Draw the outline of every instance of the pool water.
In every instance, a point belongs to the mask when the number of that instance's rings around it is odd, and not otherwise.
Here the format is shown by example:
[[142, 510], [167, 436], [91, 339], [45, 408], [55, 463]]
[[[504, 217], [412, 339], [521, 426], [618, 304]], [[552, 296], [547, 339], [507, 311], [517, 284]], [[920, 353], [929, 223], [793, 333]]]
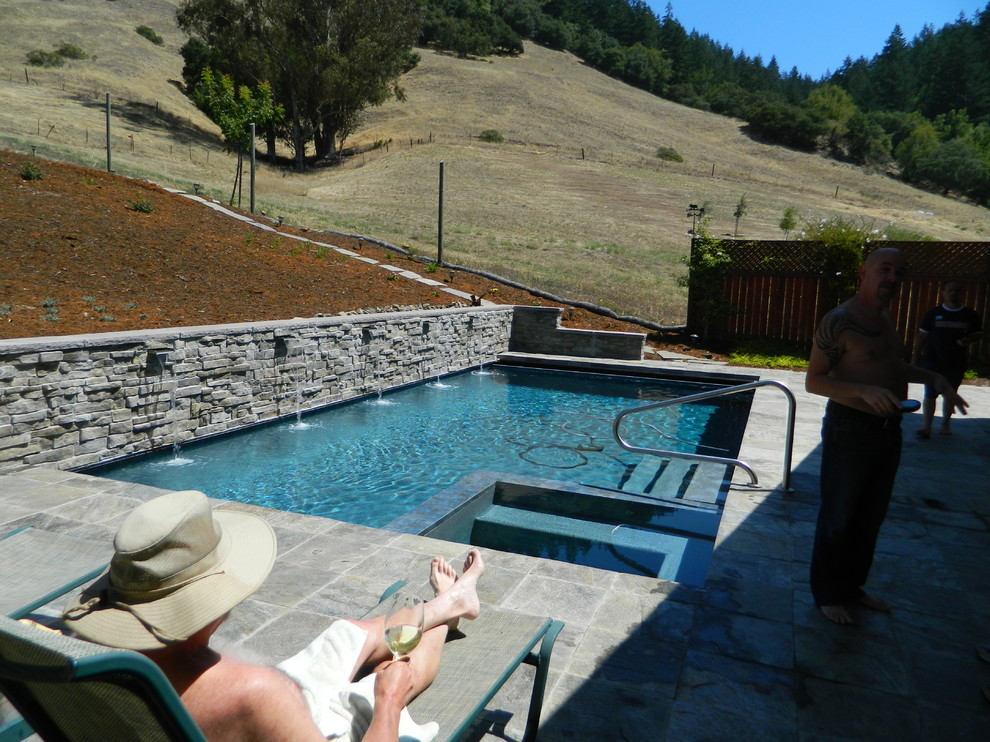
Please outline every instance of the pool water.
[[[691, 382], [496, 366], [462, 373], [291, 419], [101, 469], [98, 475], [172, 490], [198, 489], [216, 497], [380, 528], [475, 470], [486, 469], [598, 487], [643, 492], [655, 485], [655, 478], [634, 476], [644, 457], [621, 449], [612, 437], [611, 424], [618, 411], [647, 402], [701, 392], [718, 385]], [[623, 432], [635, 444], [713, 455], [736, 456], [749, 404], [740, 395], [663, 408], [628, 419]]]
[[703, 586], [709, 566], [720, 519], [719, 509], [610, 491], [573, 487], [514, 476], [485, 482], [482, 477], [474, 478], [479, 490], [421, 532], [424, 536], [614, 571]]

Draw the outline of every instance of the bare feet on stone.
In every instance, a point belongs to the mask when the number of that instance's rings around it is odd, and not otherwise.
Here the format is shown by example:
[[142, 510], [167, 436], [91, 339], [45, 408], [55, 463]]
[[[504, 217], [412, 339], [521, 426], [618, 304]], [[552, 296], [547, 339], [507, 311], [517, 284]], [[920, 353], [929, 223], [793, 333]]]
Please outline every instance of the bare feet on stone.
[[[821, 613], [830, 621], [839, 625], [856, 625], [856, 621], [845, 605], [841, 604], [836, 604], [832, 605], [823, 605], [819, 606]], [[855, 601], [855, 604], [866, 608], [872, 610], [884, 613], [889, 613], [891, 609], [890, 605], [885, 601], [877, 597], [865, 593]]]
[[844, 605], [837, 604], [835, 605], [823, 605], [819, 606], [821, 613], [831, 622], [841, 625], [854, 625], [857, 623]]

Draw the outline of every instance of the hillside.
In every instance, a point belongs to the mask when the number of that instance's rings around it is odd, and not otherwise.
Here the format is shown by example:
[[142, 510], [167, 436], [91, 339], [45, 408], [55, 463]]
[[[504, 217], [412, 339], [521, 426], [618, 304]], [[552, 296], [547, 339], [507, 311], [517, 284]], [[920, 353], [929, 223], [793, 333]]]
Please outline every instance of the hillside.
[[[740, 236], [774, 239], [782, 236], [776, 225], [785, 207], [794, 206], [809, 221], [836, 214], [884, 227], [890, 223], [942, 239], [984, 239], [989, 210], [911, 188], [890, 177], [815, 156], [755, 142], [740, 131], [741, 122], [683, 107], [654, 97], [588, 69], [572, 56], [527, 44], [525, 55], [513, 59], [461, 60], [420, 49], [422, 63], [402, 80], [408, 98], [369, 112], [361, 129], [347, 143], [359, 152], [342, 166], [303, 173], [262, 165], [257, 186], [259, 209], [284, 216], [287, 224], [362, 234], [435, 255], [438, 164], [445, 163], [444, 259], [490, 271], [556, 294], [588, 301], [664, 324], [683, 323], [685, 295], [678, 282], [689, 246], [687, 204], [705, 204], [714, 234], [732, 233], [734, 207], [743, 195], [750, 207], [740, 223]], [[225, 154], [214, 129], [170, 81], [180, 79], [182, 36], [172, 20], [177, 0], [73, 0], [56, 4], [43, 0], [8, 0], [0, 36], [0, 143], [15, 151], [28, 152], [33, 144], [44, 157], [105, 168], [103, 99], [108, 88], [114, 96], [114, 170], [186, 189], [197, 183], [218, 200], [228, 199], [235, 159]], [[28, 67], [26, 83], [24, 59], [30, 49], [50, 49], [63, 40], [77, 44], [97, 59], [74, 61], [55, 71]], [[139, 23], [153, 27], [166, 41], [159, 48], [134, 32]], [[654, 156], [658, 146], [672, 147], [685, 158], [683, 163], [662, 162]], [[480, 142], [478, 133], [496, 128], [506, 140], [501, 145]], [[389, 146], [362, 152], [376, 142]]]
[[[149, 183], [0, 150], [0, 339], [91, 333], [286, 319], [400, 307], [444, 307], [468, 304], [464, 299], [329, 249], [325, 245], [344, 248], [367, 258], [415, 272], [492, 303], [555, 306], [563, 305], [467, 272], [445, 270], [429, 273], [426, 265], [365, 241], [286, 227], [273, 232], [255, 227]], [[566, 327], [644, 333], [644, 328], [569, 306], [561, 317]], [[26, 181], [21, 174], [29, 164], [42, 173], [40, 178]], [[653, 345], [670, 349], [676, 338], [653, 337]], [[707, 351], [693, 348], [689, 352], [699, 356]]]

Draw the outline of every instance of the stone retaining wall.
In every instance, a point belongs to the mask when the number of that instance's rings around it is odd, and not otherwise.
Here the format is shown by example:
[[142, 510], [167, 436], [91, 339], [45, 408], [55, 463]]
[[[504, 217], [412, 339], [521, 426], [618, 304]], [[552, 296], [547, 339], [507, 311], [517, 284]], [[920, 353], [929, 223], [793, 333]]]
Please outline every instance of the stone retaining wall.
[[393, 313], [203, 327], [0, 341], [0, 472], [40, 464], [75, 469], [232, 430], [493, 361], [508, 348], [514, 307], [499, 306]]
[[560, 327], [561, 309], [553, 307], [526, 307], [518, 306], [514, 314], [511, 331], [510, 351], [517, 352], [637, 361], [642, 360], [644, 344], [646, 333], [608, 332], [566, 328]]

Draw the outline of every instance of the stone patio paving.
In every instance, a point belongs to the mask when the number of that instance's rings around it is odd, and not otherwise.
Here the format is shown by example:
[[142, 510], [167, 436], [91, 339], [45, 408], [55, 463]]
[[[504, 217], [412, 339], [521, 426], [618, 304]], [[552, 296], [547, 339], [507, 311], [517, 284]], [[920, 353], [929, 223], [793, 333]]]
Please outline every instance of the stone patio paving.
[[[990, 639], [990, 407], [990, 387], [963, 387], [972, 415], [954, 420], [955, 437], [918, 441], [913, 434], [921, 416], [906, 418], [904, 456], [894, 498], [880, 541], [869, 588], [894, 604], [892, 614], [863, 613], [856, 628], [827, 623], [814, 608], [806, 581], [816, 511], [819, 427], [825, 400], [804, 393], [801, 373], [750, 371], [785, 383], [798, 398], [792, 492], [780, 492], [787, 399], [778, 389], [758, 390], [740, 457], [758, 472], [762, 486], [751, 489], [740, 472], [727, 499], [707, 583], [700, 588], [483, 549], [488, 568], [480, 589], [483, 602], [526, 613], [552, 616], [566, 622], [553, 655], [540, 739], [555, 742], [578, 740], [780, 740], [810, 742], [990, 739], [990, 705], [980, 696], [980, 685], [990, 684], [990, 667], [975, 657], [975, 646]], [[280, 540], [276, 567], [261, 590], [235, 612], [219, 637], [225, 647], [249, 659], [272, 663], [297, 651], [336, 617], [363, 614], [387, 585], [404, 576], [424, 582], [431, 555], [462, 559], [464, 545], [225, 502], [221, 507], [254, 510], [271, 522]], [[0, 476], [0, 532], [25, 524], [110, 541], [118, 522], [136, 504], [160, 490], [42, 467]], [[522, 667], [489, 706], [472, 739], [519, 740], [524, 724], [531, 668]], [[649, 364], [701, 371], [725, 367], [685, 360]]]

